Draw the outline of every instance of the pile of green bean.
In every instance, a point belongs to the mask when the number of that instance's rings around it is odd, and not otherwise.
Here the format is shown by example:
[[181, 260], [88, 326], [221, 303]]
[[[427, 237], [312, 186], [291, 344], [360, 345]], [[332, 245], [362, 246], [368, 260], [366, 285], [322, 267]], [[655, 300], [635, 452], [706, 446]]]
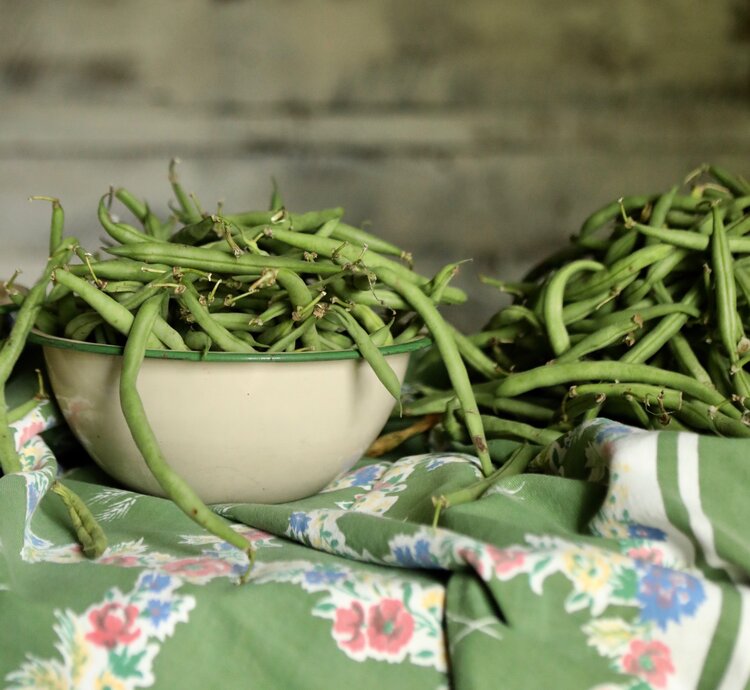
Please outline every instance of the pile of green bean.
[[[214, 213], [206, 212], [194, 195], [186, 194], [171, 165], [169, 179], [176, 202], [169, 219], [159, 218], [147, 203], [125, 189], [110, 190], [98, 203], [97, 218], [107, 235], [106, 258], [86, 251], [75, 239], [63, 237], [64, 213], [58, 199], [38, 196], [51, 202], [50, 259], [41, 278], [27, 294], [9, 290], [20, 308], [13, 330], [0, 351], [0, 391], [7, 379], [32, 326], [50, 334], [77, 340], [124, 345], [120, 395], [124, 416], [145, 461], [167, 494], [193, 519], [252, 556], [250, 545], [215, 515], [169, 467], [147, 420], [135, 383], [146, 349], [268, 353], [357, 349], [400, 406], [400, 383], [378, 347], [410, 341], [428, 333], [433, 339], [463, 413], [468, 433], [487, 475], [493, 470], [464, 357], [475, 348], [445, 322], [437, 309], [440, 304], [465, 302], [465, 293], [449, 284], [459, 265], [451, 263], [430, 279], [412, 270], [410, 254], [375, 235], [345, 223], [340, 208], [298, 214], [287, 211], [275, 185], [269, 210], [226, 213], [220, 206]], [[0, 396], [0, 459], [4, 473], [20, 469], [9, 434], [4, 400]], [[71, 513], [75, 522], [96, 529], [85, 507], [77, 503]], [[129, 224], [111, 211], [116, 200], [134, 218]], [[102, 552], [101, 533], [97, 547], [79, 530], [91, 553]]]
[[[565, 431], [599, 415], [648, 429], [675, 429], [737, 437], [750, 437], [750, 379], [745, 368], [750, 356], [750, 235], [750, 182], [718, 166], [704, 166], [664, 193], [617, 198], [591, 215], [566, 247], [546, 258], [515, 284], [487, 278], [483, 281], [513, 296], [510, 304], [498, 310], [481, 331], [466, 337], [475, 354], [470, 361], [473, 387], [488, 437], [520, 439], [539, 444], [551, 443]], [[465, 438], [455, 418], [452, 392], [423, 387], [421, 395], [405, 408], [408, 415], [444, 413], [443, 431], [456, 441]], [[431, 370], [427, 360], [421, 374]]]

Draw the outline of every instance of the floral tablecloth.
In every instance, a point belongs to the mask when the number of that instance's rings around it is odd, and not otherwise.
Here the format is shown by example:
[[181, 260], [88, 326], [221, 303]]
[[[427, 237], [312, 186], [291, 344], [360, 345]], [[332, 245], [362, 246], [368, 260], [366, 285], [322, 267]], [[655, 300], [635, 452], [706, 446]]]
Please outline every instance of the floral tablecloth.
[[59, 423], [50, 404], [42, 404], [15, 427], [27, 471], [0, 478], [0, 677], [4, 688], [134, 688], [501, 688], [750, 688], [750, 444], [740, 441], [677, 433], [639, 431], [601, 419], [575, 430], [559, 443], [539, 451], [545, 471], [504, 478], [477, 501], [448, 509], [433, 530], [430, 495], [469, 485], [481, 475], [475, 458], [462, 452], [405, 454], [388, 460], [363, 459], [314, 498], [275, 506], [235, 504], [214, 507], [257, 546], [257, 561], [247, 584], [236, 583], [247, 562], [239, 551], [202, 531], [168, 501], [126, 491], [87, 462], [65, 474], [65, 481], [84, 498], [107, 532], [110, 547], [98, 561], [87, 560], [75, 542], [62, 503], [47, 490], [59, 467], [42, 434]]

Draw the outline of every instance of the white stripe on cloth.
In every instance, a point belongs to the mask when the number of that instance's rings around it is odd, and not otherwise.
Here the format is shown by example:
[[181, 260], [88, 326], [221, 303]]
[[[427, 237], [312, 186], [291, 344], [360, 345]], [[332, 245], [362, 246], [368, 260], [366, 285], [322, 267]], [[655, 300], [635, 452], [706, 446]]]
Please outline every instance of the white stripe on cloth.
[[750, 680], [750, 591], [746, 587], [739, 588], [741, 605], [740, 620], [738, 632], [731, 657], [717, 690], [741, 690], [745, 688]]
[[700, 545], [707, 563], [713, 568], [722, 569], [735, 581], [743, 579], [743, 571], [736, 566], [720, 557], [716, 551], [713, 525], [705, 512], [702, 504], [700, 488], [699, 435], [691, 433], [678, 433], [678, 455], [677, 472], [679, 491], [689, 515], [689, 523], [694, 536]]

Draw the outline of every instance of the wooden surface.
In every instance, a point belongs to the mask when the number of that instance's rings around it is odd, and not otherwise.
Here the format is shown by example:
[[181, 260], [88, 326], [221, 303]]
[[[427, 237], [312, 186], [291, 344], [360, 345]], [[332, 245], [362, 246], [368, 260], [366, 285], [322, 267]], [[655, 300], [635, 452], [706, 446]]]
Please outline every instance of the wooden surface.
[[473, 294], [472, 304], [452, 317], [464, 328], [478, 327], [502, 299], [476, 280], [480, 272], [512, 280], [541, 255], [564, 243], [591, 210], [625, 193], [665, 189], [708, 160], [747, 174], [750, 170], [750, 2], [743, 0], [590, 3], [585, 0], [478, 1], [316, 0], [184, 0], [178, 4], [128, 0], [0, 0], [0, 278], [21, 267], [32, 281], [44, 260], [48, 207], [26, 201], [31, 194], [57, 195], [64, 201], [69, 231], [95, 247], [101, 234], [95, 219], [95, 203], [110, 184], [125, 185], [163, 211], [170, 196], [166, 173], [169, 157], [180, 156], [183, 181], [210, 207], [222, 198], [231, 209], [266, 205], [273, 174], [292, 210], [343, 204], [351, 223], [369, 222], [376, 232], [414, 251], [418, 269], [430, 274], [447, 261], [471, 257], [457, 280]]

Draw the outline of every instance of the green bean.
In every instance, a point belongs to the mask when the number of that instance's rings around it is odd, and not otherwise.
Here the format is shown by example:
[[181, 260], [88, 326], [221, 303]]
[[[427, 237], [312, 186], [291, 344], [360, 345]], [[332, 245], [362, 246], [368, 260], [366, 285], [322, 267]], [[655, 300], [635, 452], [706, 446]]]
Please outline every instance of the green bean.
[[750, 437], [750, 428], [744, 422], [730, 417], [716, 409], [698, 401], [685, 401], [680, 409], [675, 414], [694, 428], [705, 430], [719, 435], [733, 437]]
[[484, 354], [471, 340], [450, 324], [447, 324], [450, 332], [456, 343], [459, 352], [463, 360], [472, 368], [482, 374], [489, 379], [495, 379], [502, 375], [502, 373], [497, 364]]
[[594, 383], [572, 386], [571, 391], [571, 396], [592, 394], [619, 397], [631, 396], [647, 404], [655, 403], [661, 407], [675, 410], [681, 408], [683, 401], [683, 395], [681, 391], [654, 385], [634, 383]]
[[162, 295], [151, 296], [139, 309], [124, 350], [119, 388], [121, 407], [130, 432], [149, 470], [170, 499], [194, 521], [215, 535], [245, 552], [252, 566], [254, 555], [253, 547], [244, 537], [230, 528], [227, 522], [209, 510], [189, 485], [171, 469], [159, 446], [149, 422], [137, 386], [137, 379], [151, 330], [161, 307]]
[[431, 498], [435, 509], [433, 520], [433, 528], [438, 525], [440, 515], [442, 510], [458, 505], [476, 500], [486, 493], [490, 488], [501, 480], [524, 472], [540, 449], [536, 446], [531, 446], [524, 444], [516, 449], [502, 466], [484, 478], [467, 487], [445, 494], [436, 495]]
[[607, 270], [601, 271], [577, 288], [569, 290], [565, 297], [571, 300], [577, 300], [592, 296], [604, 290], [614, 286], [619, 286], [635, 279], [640, 270], [662, 259], [674, 250], [670, 247], [663, 245], [651, 245], [638, 250], [628, 257], [617, 262]]
[[410, 342], [418, 338], [423, 334], [424, 326], [420, 319], [415, 319], [400, 333], [393, 339], [393, 344], [400, 344]]
[[483, 347], [493, 344], [494, 342], [507, 344], [516, 342], [521, 336], [525, 335], [524, 324], [519, 322], [501, 328], [497, 328], [490, 330], [486, 330], [467, 336], [470, 341], [479, 347]]
[[440, 269], [430, 282], [427, 291], [435, 304], [440, 304], [442, 300], [444, 292], [450, 281], [457, 273], [462, 262], [454, 262], [447, 265]]
[[596, 311], [605, 312], [603, 308], [613, 300], [613, 295], [608, 292], [602, 292], [592, 297], [565, 305], [562, 311], [563, 323], [566, 325], [570, 325]]
[[657, 197], [653, 196], [631, 196], [609, 203], [596, 211], [585, 220], [579, 232], [577, 241], [585, 240], [596, 231], [620, 215], [622, 208], [627, 212], [645, 206], [653, 201]]
[[478, 391], [475, 385], [475, 397], [479, 407], [489, 408], [496, 413], [501, 412], [530, 420], [550, 423], [554, 416], [554, 412], [550, 407], [533, 402], [514, 398], [505, 398], [495, 397], [494, 392], [484, 392]]
[[153, 241], [149, 236], [133, 227], [121, 222], [114, 222], [105, 203], [105, 199], [111, 198], [111, 192], [102, 196], [99, 203], [98, 212], [98, 218], [105, 231], [114, 239], [122, 244], [137, 243], [142, 242]]
[[352, 340], [343, 334], [335, 332], [320, 332], [319, 336], [323, 345], [330, 350], [344, 350], [353, 349], [354, 343]]
[[137, 198], [127, 190], [123, 188], [119, 188], [114, 192], [114, 196], [142, 223], [144, 224], [149, 214], [149, 210], [146, 204]]
[[496, 315], [497, 318], [493, 318], [489, 325], [493, 329], [501, 328], [504, 326], [524, 321], [528, 323], [534, 330], [541, 332], [543, 328], [541, 321], [535, 312], [525, 306], [512, 304], [508, 306]]
[[738, 361], [737, 343], [741, 335], [741, 327], [738, 320], [736, 304], [737, 299], [735, 277], [728, 243], [722, 220], [714, 208], [714, 229], [711, 240], [712, 265], [716, 295], [717, 320], [720, 337], [732, 364]]
[[535, 282], [526, 281], [518, 282], [512, 282], [500, 280], [486, 276], [480, 275], [480, 281], [495, 288], [501, 292], [506, 293], [521, 298], [525, 298], [536, 292], [539, 287]]
[[[685, 313], [675, 313], [664, 317], [657, 326], [651, 329], [637, 344], [624, 354], [620, 361], [627, 363], [641, 363], [645, 362], [665, 345], [674, 335], [678, 333], [690, 317]], [[699, 295], [699, 290], [697, 286], [688, 291], [682, 300], [682, 304], [689, 307], [694, 305]]]
[[[596, 380], [628, 382], [637, 382], [665, 386], [675, 389], [713, 406], [721, 406], [727, 401], [722, 395], [688, 376], [644, 364], [633, 364], [614, 361], [591, 361], [548, 365], [513, 374], [498, 382], [495, 392], [497, 396], [514, 397], [536, 389], [567, 383]], [[735, 418], [740, 418], [740, 412], [734, 408], [727, 408]]]
[[621, 236], [613, 240], [606, 252], [603, 262], [606, 266], [610, 266], [616, 262], [630, 255], [637, 245], [639, 238], [638, 233], [631, 229], [627, 229]]
[[101, 261], [91, 262], [90, 266], [83, 264], [69, 265], [66, 270], [79, 277], [92, 277], [91, 272], [93, 268], [100, 279], [120, 281], [125, 280], [146, 283], [151, 281], [156, 273], [171, 272], [172, 268], [164, 264], [147, 264], [127, 259], [110, 259]]
[[126, 293], [131, 294], [143, 288], [143, 283], [140, 281], [104, 281], [99, 288], [103, 291], [108, 294]]
[[52, 212], [49, 239], [49, 257], [53, 254], [63, 240], [64, 216], [64, 212], [59, 199], [54, 197], [42, 196], [32, 196], [30, 200], [40, 200], [52, 202]]
[[737, 196], [745, 196], [750, 195], [750, 183], [740, 177], [735, 176], [723, 168], [715, 165], [708, 165], [707, 172], [733, 193]]
[[55, 480], [50, 487], [53, 492], [61, 498], [67, 510], [83, 552], [87, 557], [97, 558], [103, 554], [107, 547], [107, 540], [103, 531], [81, 498], [68, 487], [62, 484], [59, 480]]
[[606, 326], [588, 335], [557, 357], [556, 362], [562, 363], [575, 361], [584, 356], [602, 349], [615, 343], [622, 342], [625, 337], [637, 330], [641, 326], [630, 321], [625, 323], [617, 323]]
[[[677, 230], [662, 228], [654, 228], [633, 222], [630, 226], [643, 234], [665, 243], [677, 247], [699, 251], [703, 251], [709, 246], [710, 240], [709, 236], [691, 231]], [[727, 238], [728, 249], [734, 253], [750, 253], [750, 238], [733, 236]]]
[[730, 365], [734, 370], [734, 389], [743, 400], [750, 397], [750, 383], [744, 370], [736, 367], [739, 360], [738, 344], [744, 337], [743, 327], [737, 312], [737, 297], [734, 266], [722, 218], [714, 205], [714, 228], [711, 241], [712, 264], [716, 296], [717, 322], [721, 341], [729, 356]]
[[44, 301], [45, 292], [51, 275], [59, 266], [67, 261], [78, 242], [73, 237], [61, 241], [58, 247], [48, 260], [40, 278], [27, 293], [16, 315], [13, 327], [0, 348], [0, 469], [6, 474], [22, 471], [22, 466], [12, 435], [7, 422], [7, 407], [5, 399], [5, 385], [24, 348], [28, 334], [33, 326]]
[[331, 282], [331, 289], [336, 296], [344, 300], [372, 307], [382, 307], [394, 310], [408, 310], [409, 306], [399, 295], [390, 290], [386, 290], [378, 286], [368, 290], [359, 290], [349, 287], [343, 279], [338, 279]]
[[237, 257], [229, 256], [219, 251], [168, 243], [140, 242], [140, 243], [110, 248], [106, 250], [115, 256], [149, 262], [155, 262], [162, 265], [192, 268], [214, 273], [235, 275], [255, 270], [259, 274], [263, 269], [284, 268], [300, 273], [307, 274], [330, 275], [341, 270], [336, 264], [325, 262], [308, 262], [280, 256], [263, 256], [246, 254]]
[[368, 362], [378, 378], [399, 405], [400, 412], [402, 412], [401, 391], [401, 383], [382, 353], [373, 343], [369, 335], [359, 324], [349, 312], [339, 305], [332, 305], [332, 310], [339, 318], [362, 355]]
[[381, 327], [371, 332], [371, 341], [379, 348], [394, 344], [394, 339], [391, 330], [392, 323], [390, 324], [385, 324]]
[[215, 231], [216, 219], [213, 215], [205, 218], [201, 218], [195, 222], [185, 225], [170, 236], [169, 242], [175, 244], [183, 244], [193, 246], [199, 244], [208, 237], [212, 235], [215, 236]]
[[335, 239], [348, 242], [356, 245], [368, 247], [371, 250], [382, 254], [396, 256], [405, 260], [410, 264], [412, 259], [411, 254], [392, 243], [376, 236], [364, 230], [339, 222], [333, 228], [329, 236]]
[[625, 300], [631, 303], [640, 301], [650, 292], [655, 284], [665, 279], [689, 254], [686, 250], [678, 248], [673, 250], [670, 255], [652, 265], [647, 273], [646, 279], [642, 282], [639, 287], [631, 292], [626, 290], [624, 294]]
[[[252, 332], [261, 332], [263, 325], [254, 325], [252, 315], [242, 312], [212, 312], [211, 315], [214, 321], [228, 330], [233, 331], [238, 330]], [[285, 305], [281, 305], [287, 313], [289, 308]]]
[[169, 181], [181, 210], [181, 220], [187, 224], [198, 222], [201, 218], [201, 213], [197, 210], [180, 183], [176, 173], [176, 166], [179, 162], [178, 159], [171, 159], [169, 167]]
[[213, 344], [212, 338], [202, 331], [189, 330], [183, 334], [183, 339], [187, 346], [192, 350], [201, 352], [205, 355], [211, 348]]
[[694, 352], [687, 339], [680, 333], [675, 333], [668, 342], [679, 366], [681, 366], [684, 372], [692, 376], [705, 385], [712, 387], [713, 383], [711, 378]]
[[295, 322], [292, 318], [288, 318], [262, 331], [258, 337], [258, 340], [264, 345], [269, 346], [278, 339], [285, 337], [292, 331], [295, 326]]
[[[289, 346], [294, 344], [298, 339], [302, 338], [304, 343], [304, 337], [315, 325], [315, 317], [308, 317], [294, 328], [285, 336], [279, 339], [268, 348], [267, 352], [272, 353], [286, 351]], [[318, 350], [320, 342], [318, 338]]]
[[675, 228], [689, 228], [694, 226], [700, 216], [695, 213], [678, 210], [673, 208], [666, 215], [665, 222], [668, 227]]
[[[320, 255], [331, 257], [340, 256], [353, 265], [361, 259], [361, 249], [341, 245], [335, 240], [295, 232], [273, 229], [273, 236], [287, 244], [308, 251], [313, 251]], [[401, 280], [420, 285], [424, 285], [430, 283], [428, 279], [415, 273], [402, 265], [377, 253], [368, 250], [366, 254], [368, 267], [373, 270], [384, 268], [398, 275]], [[449, 285], [444, 292], [444, 299], [452, 303], [466, 301], [465, 292]]]
[[284, 210], [268, 211], [254, 211], [225, 215], [226, 219], [239, 225], [253, 227], [278, 224], [288, 218], [294, 231], [301, 232], [317, 229], [325, 223], [333, 219], [340, 219], [343, 215], [343, 209], [338, 207], [300, 214], [288, 213]]
[[326, 221], [320, 228], [316, 230], [315, 234], [320, 237], [331, 237], [333, 232], [336, 228], [340, 222], [340, 218], [333, 218], [333, 219]]
[[680, 186], [675, 185], [655, 201], [648, 223], [652, 227], [661, 227], [666, 221], [666, 217], [673, 203]]
[[563, 433], [550, 429], [540, 429], [525, 423], [502, 419], [496, 417], [485, 415], [481, 415], [482, 424], [488, 437], [495, 437], [500, 436], [521, 439], [530, 441], [539, 445], [546, 446], [556, 441]]
[[599, 271], [605, 269], [602, 264], [595, 261], [582, 259], [584, 260], [573, 261], [557, 271], [550, 280], [546, 291], [543, 306], [544, 321], [550, 345], [555, 355], [558, 356], [570, 348], [570, 339], [566, 330], [563, 315], [563, 298], [568, 280], [576, 273], [582, 271]]
[[[310, 290], [305, 283], [303, 279], [293, 272], [285, 269], [279, 269], [276, 274], [276, 279], [281, 286], [286, 290], [294, 310], [293, 315], [293, 320], [298, 311], [302, 310], [313, 302], [314, 298]], [[299, 331], [299, 336], [305, 346], [313, 350], [321, 350], [321, 345], [317, 331], [315, 327], [315, 321], [307, 319], [305, 328]]]
[[178, 294], [177, 299], [190, 313], [197, 323], [221, 350], [229, 352], [255, 352], [254, 348], [247, 343], [234, 336], [216, 321], [205, 306], [201, 303], [199, 294], [190, 280], [184, 280], [182, 284], [185, 289]]
[[78, 314], [65, 322], [64, 334], [66, 338], [74, 340], [85, 341], [89, 335], [99, 324], [103, 323], [103, 319], [98, 311], [86, 311]]
[[[107, 295], [98, 290], [86, 281], [63, 269], [59, 269], [54, 272], [53, 277], [55, 281], [66, 286], [77, 294], [93, 309], [99, 313], [102, 319], [124, 335], [128, 335], [133, 321], [133, 315], [124, 307]], [[152, 349], [161, 349], [162, 345], [156, 336], [150, 336], [148, 347]]]
[[420, 316], [429, 329], [442, 356], [447, 372], [456, 395], [460, 401], [469, 433], [479, 458], [483, 473], [488, 476], [492, 471], [492, 465], [482, 425], [471, 384], [456, 344], [449, 329], [429, 297], [417, 286], [405, 280], [398, 274], [385, 266], [380, 266], [377, 271], [378, 277], [387, 285], [401, 294]]
[[576, 325], [576, 330], [588, 332], [594, 332], [606, 326], [621, 324], [627, 322], [639, 324], [660, 317], [676, 313], [680, 313], [697, 319], [701, 314], [700, 310], [691, 304], [679, 303], [661, 304], [643, 308], [636, 308], [632, 307], [603, 316], [597, 319], [579, 321]]

